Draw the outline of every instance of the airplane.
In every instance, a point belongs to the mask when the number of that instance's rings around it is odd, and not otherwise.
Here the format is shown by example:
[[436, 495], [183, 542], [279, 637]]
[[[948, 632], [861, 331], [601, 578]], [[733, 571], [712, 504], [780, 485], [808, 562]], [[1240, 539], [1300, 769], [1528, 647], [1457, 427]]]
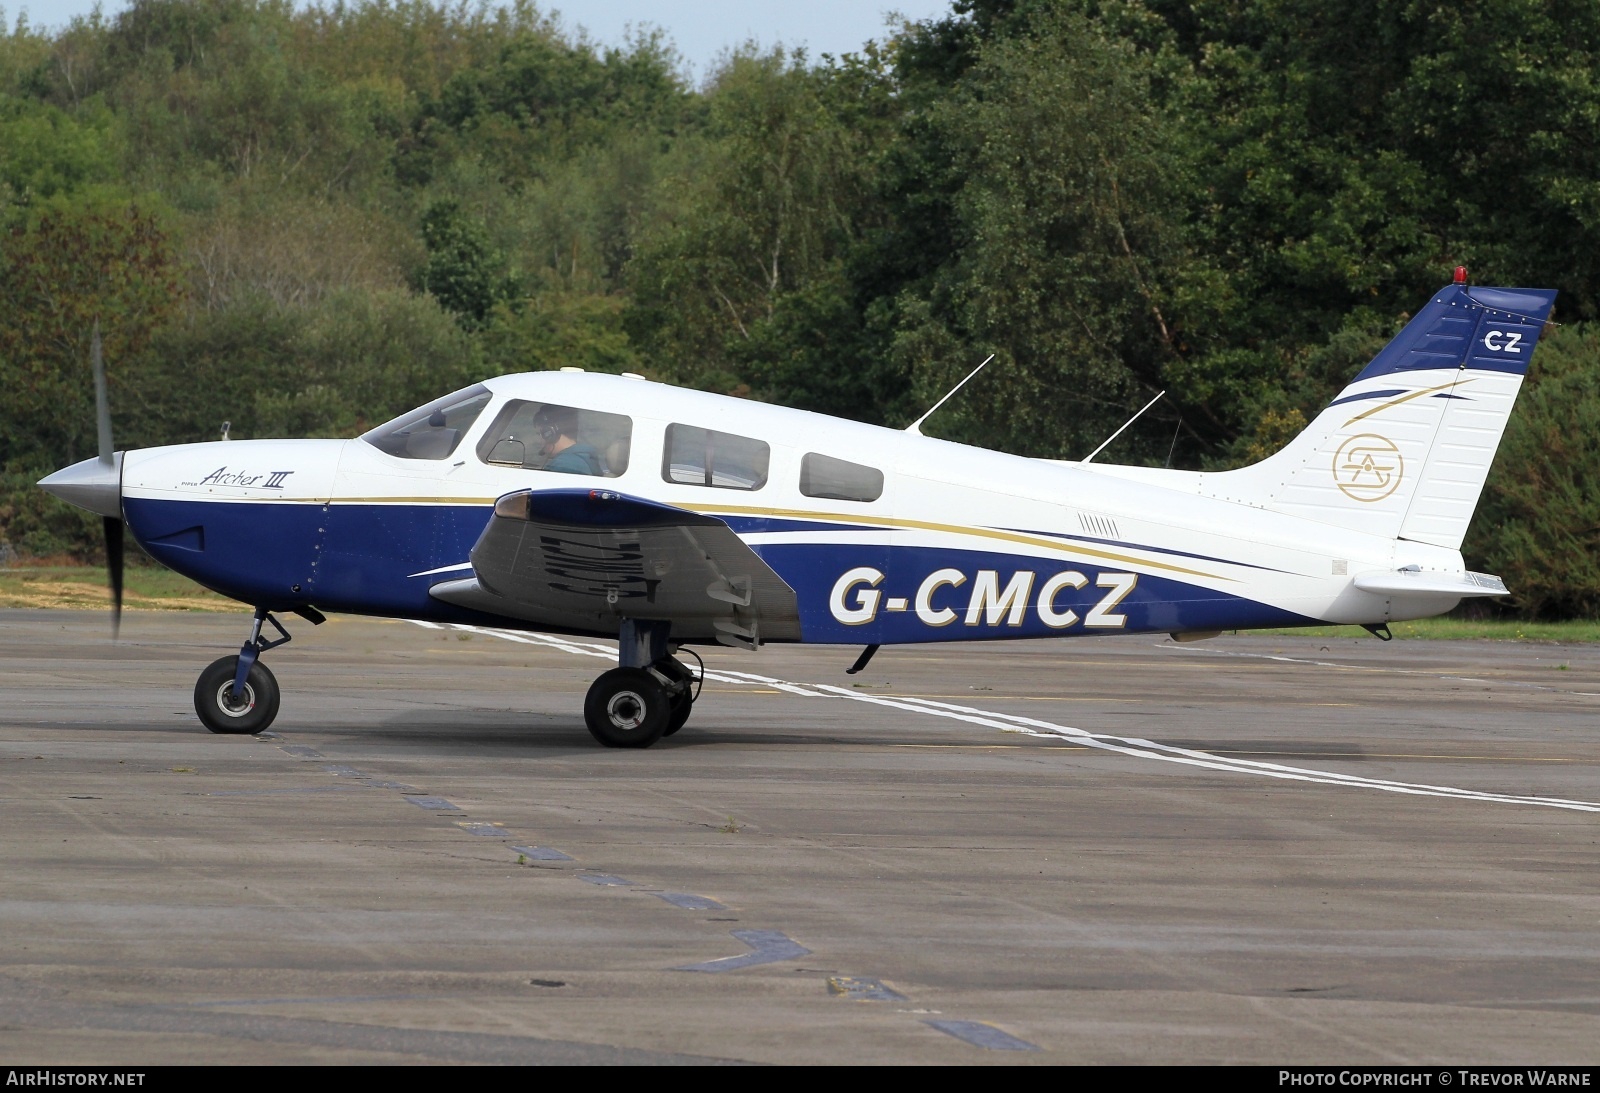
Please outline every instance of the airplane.
[[618, 665], [596, 678], [584, 702], [585, 723], [600, 745], [646, 748], [686, 724], [698, 693], [694, 646], [807, 642], [864, 646], [850, 672], [860, 672], [881, 645], [1161, 632], [1186, 641], [1255, 628], [1357, 623], [1387, 641], [1389, 622], [1440, 615], [1465, 598], [1507, 595], [1501, 578], [1467, 571], [1459, 549], [1529, 362], [1556, 298], [1555, 290], [1469, 286], [1461, 268], [1294, 441], [1260, 463], [1229, 471], [1191, 471], [1028, 458], [794, 409], [572, 368], [489, 378], [349, 439], [219, 441], [113, 452], [103, 372], [95, 358], [101, 454], [43, 478], [41, 488], [105, 518], [115, 611], [120, 611], [122, 524], [153, 559], [255, 610], [244, 646], [204, 668], [194, 689], [197, 716], [214, 733], [261, 733], [275, 720], [281, 691], [261, 655], [289, 640], [279, 613], [321, 623], [326, 611], [617, 639]]

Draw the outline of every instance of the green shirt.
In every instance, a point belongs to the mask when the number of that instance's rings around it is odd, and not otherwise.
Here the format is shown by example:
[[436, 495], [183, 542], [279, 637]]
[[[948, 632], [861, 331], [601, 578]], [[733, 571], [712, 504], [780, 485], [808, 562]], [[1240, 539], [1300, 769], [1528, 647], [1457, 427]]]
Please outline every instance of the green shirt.
[[550, 472], [582, 474], [599, 476], [605, 473], [604, 463], [598, 451], [592, 445], [582, 442], [577, 442], [553, 456], [542, 469]]

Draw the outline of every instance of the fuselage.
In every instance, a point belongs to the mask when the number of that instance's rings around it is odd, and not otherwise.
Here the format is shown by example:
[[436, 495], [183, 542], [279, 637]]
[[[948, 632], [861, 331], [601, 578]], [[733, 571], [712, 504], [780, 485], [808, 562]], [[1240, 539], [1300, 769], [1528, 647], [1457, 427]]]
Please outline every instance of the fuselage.
[[[529, 624], [459, 608], [429, 596], [430, 586], [472, 573], [469, 556], [500, 497], [517, 490], [590, 487], [648, 499], [723, 519], [797, 594], [804, 642], [870, 644], [1142, 632], [1191, 633], [1325, 622], [1371, 623], [1436, 614], [1455, 605], [1456, 595], [1380, 595], [1355, 588], [1355, 575], [1415, 566], [1429, 572], [1461, 574], [1459, 551], [1357, 532], [1243, 503], [1202, 496], [1085, 465], [1029, 459], [801, 411], [602, 374], [547, 372], [500, 377], [482, 384], [470, 419], [443, 416], [372, 439], [213, 442], [130, 451], [121, 458], [121, 499], [128, 528], [153, 558], [227, 596], [276, 611], [311, 604], [324, 611], [520, 626]], [[538, 442], [515, 416], [519, 405], [579, 408], [610, 431], [590, 445], [602, 475], [538, 469]]]

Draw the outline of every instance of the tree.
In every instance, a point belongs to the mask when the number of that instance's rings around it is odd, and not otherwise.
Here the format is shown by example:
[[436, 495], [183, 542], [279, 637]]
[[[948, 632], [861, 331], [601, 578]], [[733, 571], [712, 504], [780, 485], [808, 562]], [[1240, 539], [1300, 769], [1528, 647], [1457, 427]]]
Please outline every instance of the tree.
[[13, 227], [0, 246], [0, 297], [11, 305], [0, 311], [0, 385], [7, 393], [0, 423], [0, 464], [19, 460], [48, 467], [81, 458], [93, 451], [95, 431], [93, 392], [88, 363], [91, 333], [97, 322], [103, 335], [108, 375], [114, 384], [119, 371], [145, 349], [155, 332], [173, 315], [180, 301], [180, 282], [168, 239], [153, 213], [131, 205], [103, 210], [65, 204], [39, 214], [34, 223]]
[[1528, 618], [1595, 617], [1600, 614], [1600, 436], [1594, 425], [1600, 418], [1600, 325], [1588, 323], [1558, 330], [1542, 339], [1533, 358], [1531, 371], [1503, 439], [1463, 551], [1471, 566], [1504, 576], [1518, 612]]
[[[775, 50], [767, 54], [738, 53], [719, 71], [709, 93], [706, 131], [693, 138], [678, 170], [663, 178], [662, 189], [680, 195], [642, 237], [627, 278], [634, 294], [630, 333], [680, 381], [718, 390], [778, 389], [798, 404], [820, 408], [827, 385], [788, 357], [815, 360], [810, 321], [800, 318], [827, 295], [828, 329], [847, 332], [861, 321], [838, 304], [849, 299], [843, 269], [861, 226], [870, 220], [869, 152], [829, 99], [830, 72], [808, 68], [803, 54]], [[834, 378], [850, 370], [836, 359], [850, 360], [847, 337], [824, 374]], [[867, 407], [857, 398], [841, 397], [857, 414]]]
[[455, 201], [443, 200], [432, 204], [422, 216], [422, 236], [428, 251], [427, 263], [421, 274], [421, 287], [430, 293], [468, 329], [482, 327], [496, 303], [515, 294], [515, 281], [506, 273], [504, 257], [491, 249], [484, 226], [467, 217]]
[[924, 139], [947, 149], [961, 180], [948, 199], [952, 242], [940, 267], [899, 292], [893, 351], [912, 375], [919, 402], [928, 405], [992, 351], [998, 358], [989, 372], [928, 426], [937, 434], [1047, 456], [1082, 456], [1164, 383], [1167, 367], [1180, 357], [1185, 332], [1177, 323], [1171, 301], [1190, 270], [1182, 232], [1184, 180], [1170, 157], [1174, 125], [1152, 100], [1150, 60], [1081, 15], [1051, 10], [1010, 36], [984, 44], [950, 96], [933, 108]]

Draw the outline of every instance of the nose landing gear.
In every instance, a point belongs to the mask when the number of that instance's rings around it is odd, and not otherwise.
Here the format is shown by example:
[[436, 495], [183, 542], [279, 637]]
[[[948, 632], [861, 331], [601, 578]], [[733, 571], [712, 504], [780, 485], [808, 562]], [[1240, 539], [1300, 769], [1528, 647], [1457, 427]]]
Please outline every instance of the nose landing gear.
[[[279, 711], [280, 690], [274, 675], [258, 658], [262, 652], [286, 644], [292, 638], [266, 608], [258, 608], [255, 613], [250, 635], [237, 656], [222, 657], [206, 667], [198, 679], [194, 694], [194, 705], [200, 720], [210, 731], [220, 734], [255, 734], [268, 729]], [[325, 620], [314, 608], [305, 607], [295, 611], [316, 625]], [[262, 638], [262, 623], [269, 623], [280, 636], [276, 638]]]

